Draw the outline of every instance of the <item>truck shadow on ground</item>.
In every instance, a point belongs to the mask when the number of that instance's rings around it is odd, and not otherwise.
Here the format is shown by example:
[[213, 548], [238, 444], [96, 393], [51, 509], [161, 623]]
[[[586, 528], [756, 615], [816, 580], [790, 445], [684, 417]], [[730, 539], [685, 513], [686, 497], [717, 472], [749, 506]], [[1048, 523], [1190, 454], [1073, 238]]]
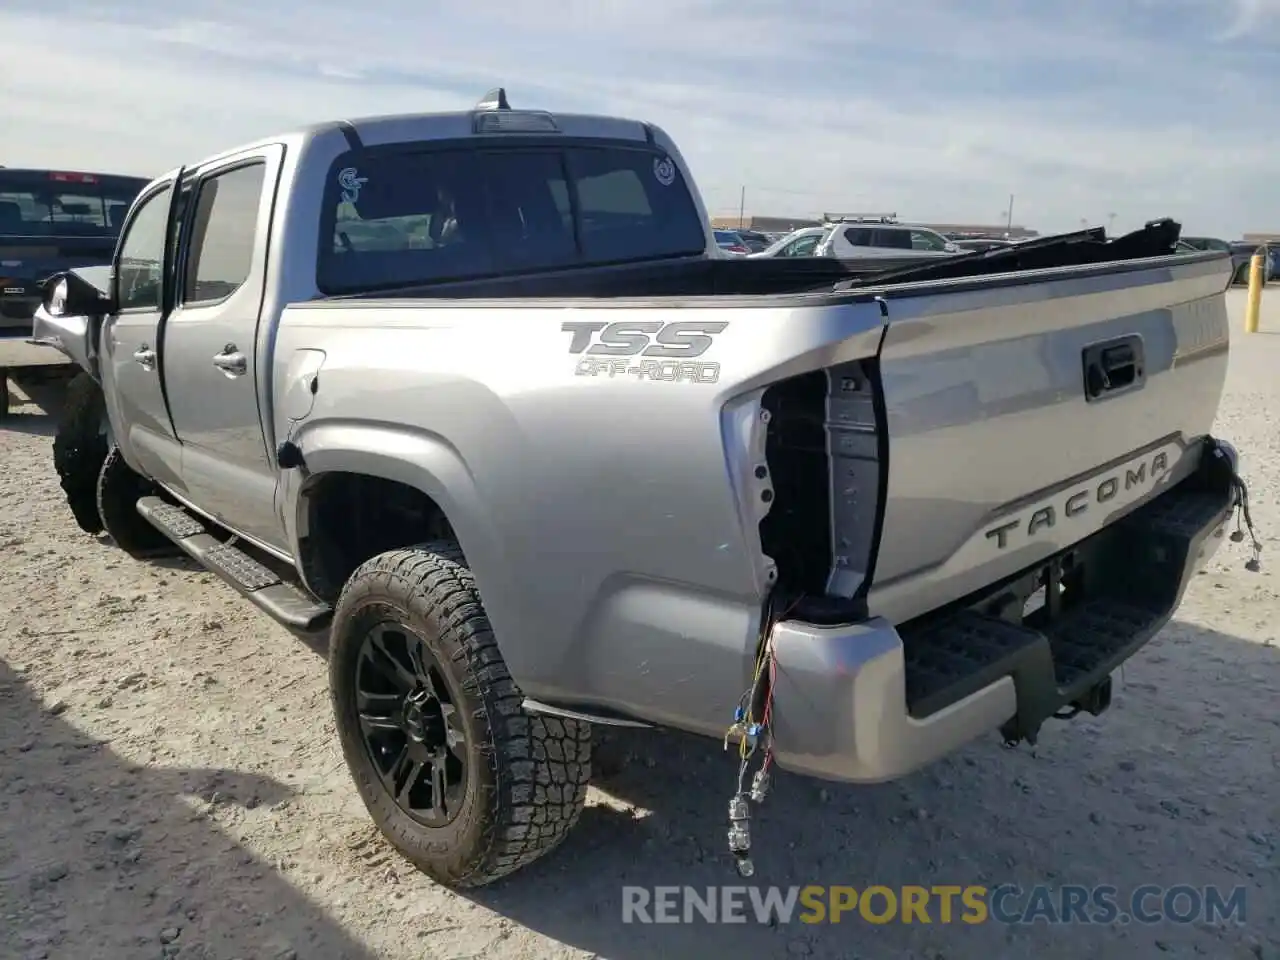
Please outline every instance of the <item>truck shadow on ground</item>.
[[36, 436], [42, 436], [52, 438], [57, 430], [57, 418], [29, 405], [24, 408], [10, 411], [7, 416], [0, 420], [0, 430]]
[[62, 409], [66, 384], [59, 379], [48, 382], [17, 385], [11, 384], [11, 408], [7, 416], [0, 420], [0, 430], [51, 438], [55, 435]]
[[219, 822], [244, 818], [291, 797], [290, 789], [270, 779], [227, 770], [142, 768], [125, 760], [104, 743], [89, 738], [43, 706], [20, 674], [0, 659], [0, 914], [6, 919], [0, 934], [0, 956], [16, 958], [108, 957], [251, 958], [299, 957], [374, 960], [372, 955], [274, 870], [238, 844]]
[[[964, 956], [1058, 958], [1156, 956], [1169, 949], [1226, 958], [1253, 956], [1248, 936], [1280, 938], [1280, 930], [1262, 908], [1280, 876], [1275, 825], [1263, 799], [1274, 786], [1274, 746], [1280, 735], [1274, 704], [1280, 693], [1280, 649], [1175, 622], [1133, 663], [1109, 713], [1046, 726], [1039, 747], [1007, 750], [987, 740], [897, 783], [865, 787], [837, 786], [781, 773], [752, 822], [756, 875], [739, 880], [726, 847], [727, 803], [736, 781], [735, 759], [709, 740], [661, 733], [609, 732], [600, 737], [595, 784], [609, 799], [590, 807], [561, 851], [509, 880], [471, 895], [476, 901], [546, 935], [613, 960], [665, 957], [950, 957], [959, 948]], [[935, 905], [930, 924], [870, 923], [853, 913], [837, 925], [799, 923], [759, 924], [747, 906], [747, 923], [641, 924], [623, 922], [624, 886], [802, 885], [980, 885], [991, 888], [1010, 882], [1028, 890], [1035, 884], [1113, 884], [1126, 892], [1143, 883], [1245, 885], [1254, 921], [1242, 930], [1185, 925], [1082, 927], [1064, 935], [1046, 925], [943, 923]]]

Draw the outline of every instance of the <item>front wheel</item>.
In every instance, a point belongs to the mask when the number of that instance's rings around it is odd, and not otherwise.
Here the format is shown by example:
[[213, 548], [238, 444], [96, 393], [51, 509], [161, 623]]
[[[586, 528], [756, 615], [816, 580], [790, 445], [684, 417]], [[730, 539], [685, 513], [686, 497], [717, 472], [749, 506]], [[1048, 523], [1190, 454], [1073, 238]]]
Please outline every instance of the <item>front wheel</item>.
[[142, 558], [174, 552], [175, 548], [170, 540], [137, 512], [137, 503], [144, 496], [157, 494], [158, 489], [153, 483], [137, 473], [126, 463], [117, 446], [112, 446], [101, 467], [96, 487], [96, 505], [102, 528], [120, 549], [137, 558]]
[[100, 474], [110, 448], [110, 432], [104, 396], [101, 387], [86, 373], [80, 372], [68, 382], [61, 417], [53, 444], [54, 465], [67, 501], [77, 525], [87, 533], [98, 534], [104, 530], [98, 510], [97, 489]]
[[345, 758], [362, 799], [377, 827], [408, 860], [439, 883], [462, 888], [483, 886], [524, 867], [560, 845], [577, 821], [587, 799], [592, 731], [587, 723], [528, 715], [502, 659], [467, 563], [455, 543], [441, 541], [381, 554], [359, 567], [346, 584], [333, 617], [329, 666], [336, 725]]

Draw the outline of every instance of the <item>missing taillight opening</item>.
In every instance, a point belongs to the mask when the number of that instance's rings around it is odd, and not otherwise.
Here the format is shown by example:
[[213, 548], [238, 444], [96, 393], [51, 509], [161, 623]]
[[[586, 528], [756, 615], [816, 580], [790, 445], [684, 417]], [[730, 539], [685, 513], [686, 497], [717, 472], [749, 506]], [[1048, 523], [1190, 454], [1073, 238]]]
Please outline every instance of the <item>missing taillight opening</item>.
[[870, 361], [855, 361], [788, 379], [767, 389], [761, 402], [771, 415], [766, 440], [766, 456], [774, 489], [774, 503], [759, 527], [763, 551], [777, 562], [780, 588], [837, 609], [865, 600], [878, 527], [882, 461], [874, 378]]

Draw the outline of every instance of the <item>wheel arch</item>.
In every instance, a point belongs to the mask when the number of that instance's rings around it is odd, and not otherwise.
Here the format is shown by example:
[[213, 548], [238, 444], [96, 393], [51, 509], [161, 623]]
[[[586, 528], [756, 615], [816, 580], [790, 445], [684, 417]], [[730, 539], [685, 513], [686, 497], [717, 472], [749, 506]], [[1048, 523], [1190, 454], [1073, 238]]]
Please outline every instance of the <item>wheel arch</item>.
[[354, 568], [376, 554], [447, 535], [458, 543], [474, 575], [495, 633], [510, 637], [503, 628], [519, 622], [510, 590], [506, 588], [500, 537], [488, 517], [474, 478], [459, 452], [437, 436], [383, 426], [330, 424], [303, 431], [295, 438], [306, 464], [287, 487], [285, 514], [293, 523], [290, 533], [300, 574], [313, 593], [332, 602]]

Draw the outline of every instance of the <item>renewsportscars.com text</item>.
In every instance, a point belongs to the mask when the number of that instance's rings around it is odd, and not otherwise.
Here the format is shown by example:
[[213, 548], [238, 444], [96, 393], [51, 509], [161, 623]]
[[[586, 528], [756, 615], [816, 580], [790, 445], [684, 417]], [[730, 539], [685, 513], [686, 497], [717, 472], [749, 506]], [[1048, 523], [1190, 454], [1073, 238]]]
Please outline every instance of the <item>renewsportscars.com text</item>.
[[1039, 885], [1027, 888], [1006, 884], [988, 888], [980, 885], [880, 886], [857, 887], [808, 885], [802, 887], [716, 886], [700, 888], [686, 886], [622, 887], [622, 919], [624, 923], [666, 924], [701, 923], [817, 924], [846, 922], [922, 924], [1012, 924], [1089, 925], [1219, 922], [1245, 923], [1246, 915], [1245, 889], [1186, 885], [1141, 885], [1125, 893], [1112, 886], [1063, 885], [1055, 888]]

